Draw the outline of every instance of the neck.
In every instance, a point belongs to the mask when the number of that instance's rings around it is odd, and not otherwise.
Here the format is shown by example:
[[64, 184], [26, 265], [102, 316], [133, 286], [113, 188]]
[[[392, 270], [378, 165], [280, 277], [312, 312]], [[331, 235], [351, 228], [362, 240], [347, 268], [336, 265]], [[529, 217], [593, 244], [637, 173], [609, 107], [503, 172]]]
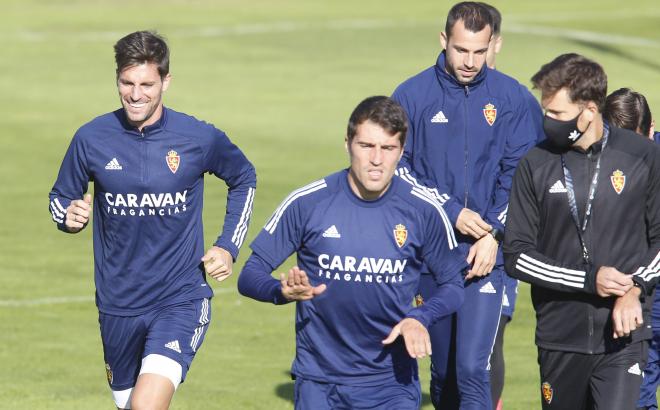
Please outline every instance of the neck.
[[352, 170], [349, 169], [347, 178], [352, 192], [359, 198], [366, 201], [372, 201], [377, 199], [381, 197], [388, 189], [391, 184], [391, 180], [381, 191], [370, 191], [362, 184], [359, 181], [353, 174]]
[[602, 115], [597, 115], [584, 133], [584, 135], [572, 146], [578, 147], [585, 151], [594, 144], [601, 140], [604, 134], [604, 126], [603, 122]]
[[163, 106], [162, 102], [161, 102], [151, 116], [150, 116], [143, 121], [139, 122], [133, 122], [128, 120], [130, 124], [137, 128], [141, 133], [145, 127], [152, 125], [159, 121], [162, 116], [163, 110]]

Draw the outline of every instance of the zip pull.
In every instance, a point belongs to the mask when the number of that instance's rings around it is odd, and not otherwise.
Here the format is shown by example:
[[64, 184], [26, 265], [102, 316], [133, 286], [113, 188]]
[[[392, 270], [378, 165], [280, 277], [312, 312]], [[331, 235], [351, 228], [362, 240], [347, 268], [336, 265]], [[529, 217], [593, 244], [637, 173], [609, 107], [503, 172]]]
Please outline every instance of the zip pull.
[[469, 87], [470, 86], [466, 85], [464, 87], [465, 92], [465, 96], [468, 97], [469, 95]]

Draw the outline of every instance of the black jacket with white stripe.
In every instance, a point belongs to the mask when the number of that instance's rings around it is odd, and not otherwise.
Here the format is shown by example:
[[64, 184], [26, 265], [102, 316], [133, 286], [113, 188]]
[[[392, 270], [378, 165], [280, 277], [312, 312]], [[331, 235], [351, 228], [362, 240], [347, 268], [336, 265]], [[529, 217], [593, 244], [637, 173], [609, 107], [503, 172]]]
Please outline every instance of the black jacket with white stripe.
[[660, 147], [632, 132], [612, 127], [606, 148], [602, 149], [602, 139], [586, 151], [575, 149], [564, 152], [566, 164], [572, 175], [579, 217], [583, 222], [587, 196], [598, 158], [602, 156], [601, 167], [590, 219], [583, 235], [592, 263], [584, 262], [577, 228], [570, 212], [561, 160], [562, 152], [543, 141], [521, 160], [516, 172], [511, 193], [503, 248], [506, 270], [511, 276], [532, 284], [532, 301], [537, 314], [536, 345], [545, 349], [592, 354], [617, 350], [625, 343], [651, 338], [649, 313], [652, 297], [644, 298], [644, 324], [627, 338], [614, 340], [611, 316], [614, 297], [602, 298], [595, 293], [595, 274], [601, 266], [612, 266], [622, 272], [635, 275], [633, 279], [642, 289], [642, 295], [651, 295], [660, 272]]

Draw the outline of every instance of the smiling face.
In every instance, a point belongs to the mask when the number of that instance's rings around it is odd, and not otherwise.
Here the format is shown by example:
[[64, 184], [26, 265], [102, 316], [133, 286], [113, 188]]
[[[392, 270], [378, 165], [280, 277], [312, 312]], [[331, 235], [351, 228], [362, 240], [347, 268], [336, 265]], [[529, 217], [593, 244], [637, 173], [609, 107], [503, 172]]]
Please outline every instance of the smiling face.
[[346, 146], [350, 159], [350, 169], [348, 177], [350, 187], [357, 196], [366, 200], [373, 200], [382, 196], [389, 187], [397, 165], [403, 153], [403, 147], [401, 143], [399, 133], [391, 135], [379, 125], [368, 120], [357, 126], [356, 133], [350, 142], [346, 139]]
[[117, 79], [117, 85], [120, 99], [128, 120], [130, 124], [141, 130], [146, 126], [151, 125], [158, 121], [162, 114], [162, 93], [167, 90], [170, 80], [169, 74], [162, 78], [160, 77], [157, 64], [151, 63], [145, 63], [145, 64], [130, 66], [121, 71]]
[[446, 61], [445, 68], [448, 73], [457, 79], [460, 84], [467, 84], [473, 81], [485, 63], [491, 37], [491, 28], [488, 24], [480, 32], [472, 32], [466, 28], [462, 20], [458, 20], [449, 33], [441, 32], [441, 43], [446, 52]]

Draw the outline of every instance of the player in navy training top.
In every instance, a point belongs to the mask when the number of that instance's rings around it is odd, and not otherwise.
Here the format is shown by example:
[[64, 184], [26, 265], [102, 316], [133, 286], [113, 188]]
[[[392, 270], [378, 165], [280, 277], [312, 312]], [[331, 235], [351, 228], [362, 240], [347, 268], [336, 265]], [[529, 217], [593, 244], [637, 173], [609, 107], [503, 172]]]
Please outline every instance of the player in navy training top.
[[[507, 216], [509, 194], [514, 171], [521, 157], [536, 144], [540, 127], [532, 118], [533, 97], [519, 82], [497, 70], [486, 67], [486, 56], [493, 43], [494, 23], [489, 11], [482, 3], [462, 2], [453, 6], [448, 13], [445, 28], [440, 37], [443, 49], [435, 64], [400, 84], [391, 96], [404, 107], [410, 120], [409, 133], [398, 174], [407, 179], [414, 179], [429, 187], [441, 203], [456, 231], [459, 250], [471, 266], [465, 274], [465, 302], [452, 319], [439, 322], [429, 330], [435, 354], [432, 358], [430, 392], [435, 408], [489, 410], [493, 408], [490, 387], [490, 361], [499, 323], [504, 283], [503, 255], [500, 248]], [[422, 275], [420, 294], [427, 299], [427, 275]], [[448, 332], [454, 333], [450, 346], [444, 343]]]
[[[193, 358], [203, 341], [210, 319], [210, 298], [214, 295], [205, 278], [205, 272], [220, 281], [231, 275], [233, 264], [247, 231], [256, 184], [254, 167], [224, 133], [207, 123], [163, 107], [162, 94], [170, 83], [168, 46], [161, 37], [152, 32], [135, 32], [119, 40], [115, 46], [118, 90], [123, 108], [96, 118], [77, 131], [66, 154], [50, 196], [50, 214], [60, 230], [75, 234], [86, 227], [93, 211], [95, 222], [93, 226], [96, 296], [108, 380], [117, 408], [167, 408], [178, 385], [184, 380]], [[205, 254], [202, 221], [204, 175], [208, 171], [226, 182], [229, 188], [223, 232]], [[91, 195], [87, 194], [89, 180], [94, 182], [94, 206], [92, 212]]]
[[[416, 358], [432, 354], [427, 327], [437, 319], [456, 311], [463, 299], [462, 279], [459, 273], [467, 264], [452, 250], [456, 245], [452, 228], [441, 206], [427, 191], [393, 175], [403, 151], [407, 122], [403, 109], [388, 97], [370, 97], [357, 106], [349, 122], [346, 144], [351, 168], [335, 173], [292, 192], [279, 206], [251, 246], [253, 251], [239, 278], [239, 290], [242, 294], [261, 301], [279, 304], [296, 301], [296, 356], [291, 369], [295, 381], [295, 409], [367, 408], [416, 409], [422, 404], [417, 374]], [[428, 267], [436, 282], [435, 294], [421, 308], [412, 308], [423, 264]], [[297, 265], [277, 280], [270, 275], [293, 253], [297, 253]]]

